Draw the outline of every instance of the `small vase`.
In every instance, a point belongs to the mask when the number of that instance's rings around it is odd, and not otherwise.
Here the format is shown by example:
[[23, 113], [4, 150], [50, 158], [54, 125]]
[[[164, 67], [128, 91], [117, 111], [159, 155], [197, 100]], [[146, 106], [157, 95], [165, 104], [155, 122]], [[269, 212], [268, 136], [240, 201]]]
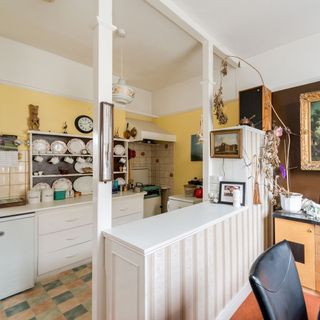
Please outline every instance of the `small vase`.
[[302, 194], [298, 193], [291, 193], [288, 195], [284, 194], [280, 194], [281, 208], [285, 211], [293, 213], [297, 213], [301, 211], [302, 203]]

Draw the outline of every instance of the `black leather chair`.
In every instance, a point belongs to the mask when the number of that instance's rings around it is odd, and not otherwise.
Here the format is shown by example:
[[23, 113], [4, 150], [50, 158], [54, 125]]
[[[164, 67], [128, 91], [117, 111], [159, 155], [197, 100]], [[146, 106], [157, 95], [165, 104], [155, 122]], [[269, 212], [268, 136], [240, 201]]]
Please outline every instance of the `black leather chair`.
[[259, 256], [251, 267], [249, 279], [253, 292], [257, 300], [265, 320], [297, 320], [308, 319], [306, 307], [302, 289], [299, 277], [291, 250], [287, 241], [282, 241], [269, 249]]

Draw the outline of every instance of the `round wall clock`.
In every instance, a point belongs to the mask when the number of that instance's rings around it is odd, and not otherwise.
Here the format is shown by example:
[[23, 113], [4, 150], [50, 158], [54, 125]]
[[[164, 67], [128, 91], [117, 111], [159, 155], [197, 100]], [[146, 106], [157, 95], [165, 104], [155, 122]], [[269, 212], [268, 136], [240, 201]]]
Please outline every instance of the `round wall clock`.
[[75, 126], [80, 132], [85, 133], [89, 133], [93, 131], [93, 121], [89, 116], [83, 115], [79, 115], [75, 120]]

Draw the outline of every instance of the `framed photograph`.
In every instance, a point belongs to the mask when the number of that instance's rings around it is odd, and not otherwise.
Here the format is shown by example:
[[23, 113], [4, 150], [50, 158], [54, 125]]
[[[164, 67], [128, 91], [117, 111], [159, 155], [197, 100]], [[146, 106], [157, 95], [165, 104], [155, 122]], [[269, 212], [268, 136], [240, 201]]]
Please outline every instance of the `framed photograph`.
[[199, 139], [198, 135], [194, 134], [195, 135], [191, 135], [191, 161], [202, 161], [203, 159], [203, 144]]
[[305, 93], [300, 95], [300, 122], [301, 162], [301, 170], [320, 170], [320, 91], [315, 92]]
[[210, 154], [212, 158], [242, 158], [242, 129], [236, 129], [234, 130], [227, 130], [211, 131], [210, 136]]
[[244, 206], [245, 204], [245, 183], [243, 182], [236, 182], [222, 181], [220, 182], [219, 195], [219, 203], [228, 204], [233, 204], [233, 191], [236, 190], [240, 190], [241, 196], [242, 202], [241, 200], [241, 205]]

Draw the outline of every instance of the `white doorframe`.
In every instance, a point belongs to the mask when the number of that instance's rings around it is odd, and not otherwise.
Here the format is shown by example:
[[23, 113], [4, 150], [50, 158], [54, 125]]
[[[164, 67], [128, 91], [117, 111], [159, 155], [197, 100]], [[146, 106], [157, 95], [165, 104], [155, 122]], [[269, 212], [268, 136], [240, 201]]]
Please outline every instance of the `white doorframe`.
[[93, 134], [94, 154], [94, 173], [93, 177], [94, 183], [94, 194], [93, 198], [94, 208], [93, 256], [92, 262], [93, 266], [92, 297], [92, 320], [102, 320], [106, 319], [106, 284], [104, 264], [104, 238], [102, 232], [111, 227], [112, 219], [112, 182], [104, 183], [99, 181], [99, 158], [100, 153], [99, 146], [99, 125], [100, 121], [99, 114], [99, 110], [100, 102], [104, 101], [108, 102], [112, 102], [112, 44], [113, 40], [112, 35], [114, 29], [112, 25], [112, 0], [96, 0], [97, 4], [97, 22], [94, 31], [93, 57], [94, 93], [94, 130]]

